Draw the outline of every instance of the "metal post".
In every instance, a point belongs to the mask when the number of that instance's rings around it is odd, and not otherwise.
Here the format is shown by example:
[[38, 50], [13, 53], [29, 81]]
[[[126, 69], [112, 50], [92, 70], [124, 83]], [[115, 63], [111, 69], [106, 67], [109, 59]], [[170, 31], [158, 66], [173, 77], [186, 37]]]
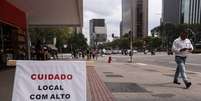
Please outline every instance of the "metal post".
[[[28, 31], [27, 32], [27, 37], [28, 49], [28, 60], [31, 60], [31, 47], [30, 43], [31, 43], [30, 39], [30, 35]], [[27, 28], [27, 30], [28, 30], [28, 29]]]
[[133, 44], [133, 39], [134, 27], [133, 29], [134, 25], [133, 20], [134, 22], [133, 17], [134, 17], [133, 14], [133, 8], [134, 10], [133, 4], [133, 0], [131, 0], [131, 31], [129, 32], [130, 36], [130, 61], [132, 64], [133, 60], [133, 47], [132, 42]]
[[28, 54], [28, 60], [31, 60], [31, 40], [29, 30], [28, 17], [29, 16], [26, 16], [27, 30], [26, 29], [27, 33], [26, 31], [27, 35], [27, 40]]
[[1, 39], [1, 49], [3, 53], [4, 51], [4, 45], [3, 32], [3, 27], [2, 29], [3, 25], [1, 23], [0, 27], [0, 31]]

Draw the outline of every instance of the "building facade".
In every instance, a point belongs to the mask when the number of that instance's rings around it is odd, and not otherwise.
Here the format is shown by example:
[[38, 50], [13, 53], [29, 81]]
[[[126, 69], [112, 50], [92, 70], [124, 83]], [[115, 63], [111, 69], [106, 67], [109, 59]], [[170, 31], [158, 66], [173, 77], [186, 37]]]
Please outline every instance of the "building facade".
[[162, 14], [162, 22], [165, 23], [182, 24], [200, 24], [201, 22], [201, 1], [199, 0], [163, 0], [162, 7], [163, 7]]
[[64, 26], [72, 27], [74, 31], [78, 33], [82, 32], [83, 22], [83, 0], [0, 0], [0, 54], [0, 63], [2, 59], [2, 55], [5, 55], [10, 57], [6, 59], [3, 60], [14, 59], [26, 59], [24, 58], [26, 55], [26, 58], [30, 59], [31, 53], [30, 35], [28, 35], [32, 33], [28, 33], [29, 29], [34, 28], [60, 28]]
[[199, 0], [181, 0], [181, 23], [194, 24], [200, 24], [201, 22], [201, 1]]
[[93, 19], [89, 21], [90, 25], [89, 23], [90, 27], [90, 30], [89, 28], [90, 32], [90, 46], [92, 47], [96, 47], [96, 45], [101, 44], [105, 42], [106, 42], [107, 38], [107, 31], [105, 21], [105, 19]]
[[27, 37], [27, 32], [26, 34], [27, 29], [26, 14], [23, 10], [17, 8], [19, 7], [11, 3], [6, 0], [0, 0], [0, 68], [5, 66], [7, 64], [7, 60], [16, 60], [16, 59], [20, 60], [27, 59]]
[[180, 22], [180, 0], [162, 0], [162, 17], [161, 21], [164, 23], [168, 23], [179, 24]]
[[123, 27], [122, 29], [123, 25], [122, 27], [122, 21], [121, 21], [119, 26], [120, 30], [120, 37], [124, 36], [123, 35]]
[[137, 37], [136, 38], [140, 37], [144, 37], [148, 35], [148, 0], [122, 0], [122, 35], [120, 36], [124, 35], [130, 31], [133, 31], [133, 37]]

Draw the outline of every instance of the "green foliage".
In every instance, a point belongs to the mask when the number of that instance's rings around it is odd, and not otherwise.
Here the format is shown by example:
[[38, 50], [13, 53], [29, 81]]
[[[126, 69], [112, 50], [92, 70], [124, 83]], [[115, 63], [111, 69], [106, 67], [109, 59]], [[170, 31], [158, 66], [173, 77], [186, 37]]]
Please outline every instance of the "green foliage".
[[162, 44], [162, 42], [161, 38], [155, 37], [146, 37], [142, 40], [144, 40], [146, 48], [150, 50], [160, 48]]
[[128, 37], [122, 37], [124, 38], [120, 38], [119, 41], [119, 48], [122, 49], [129, 49], [130, 45], [128, 44], [130, 44], [129, 39]]
[[144, 44], [144, 40], [142, 39], [134, 39], [133, 42], [133, 47], [137, 48], [138, 49], [142, 49]]
[[188, 32], [189, 36], [189, 37], [195, 44], [201, 42], [201, 24], [180, 24], [176, 25], [168, 23], [166, 24], [162, 24], [162, 25], [157, 27], [153, 29], [152, 29], [151, 33], [152, 31], [152, 36], [154, 36], [154, 34], [159, 34], [159, 36], [162, 40], [163, 47], [166, 48], [171, 48], [172, 43], [178, 36], [179, 38], [180, 33], [184, 31]]
[[[148, 37], [144, 37], [146, 38], [138, 38], [137, 40], [137, 38], [133, 40], [133, 44], [132, 44], [135, 49], [140, 49], [140, 50], [144, 48], [144, 46], [145, 46], [150, 49], [153, 48], [160, 48], [162, 42], [160, 38]], [[117, 39], [111, 42], [103, 44], [104, 45], [99, 45], [99, 48], [104, 48], [109, 49], [107, 48], [112, 49], [130, 49], [130, 42], [129, 37], [124, 37], [126, 36], [122, 37], [119, 39]]]
[[160, 38], [156, 37], [155, 37], [153, 38], [152, 38], [151, 42], [151, 46], [153, 49], [160, 48], [160, 47], [162, 44], [162, 40]]
[[30, 35], [32, 44], [37, 44], [35, 43], [39, 40], [44, 43], [49, 44], [53, 44], [53, 38], [55, 37], [57, 38], [57, 42], [55, 43], [57, 43], [56, 47], [57, 45], [57, 48], [62, 48], [64, 43], [65, 44], [66, 44], [68, 39], [71, 37], [68, 37], [72, 34], [69, 28], [30, 28]]
[[[68, 50], [68, 52], [72, 50], [73, 49], [86, 49], [88, 47], [87, 42], [87, 40], [82, 33], [73, 33], [72, 29], [71, 29], [68, 27], [64, 27], [62, 28], [31, 28], [30, 31], [31, 41], [33, 45], [37, 43], [38, 39], [39, 40], [44, 43], [49, 44], [53, 44], [53, 38], [56, 37], [56, 46], [59, 50], [60, 52], [63, 51], [67, 52]], [[67, 49], [64, 50], [64, 45], [67, 45]]]
[[68, 47], [69, 45], [72, 49], [73, 50], [81, 49], [86, 50], [88, 48], [87, 41], [87, 40], [82, 33], [75, 33], [73, 34], [72, 34], [68, 42]]

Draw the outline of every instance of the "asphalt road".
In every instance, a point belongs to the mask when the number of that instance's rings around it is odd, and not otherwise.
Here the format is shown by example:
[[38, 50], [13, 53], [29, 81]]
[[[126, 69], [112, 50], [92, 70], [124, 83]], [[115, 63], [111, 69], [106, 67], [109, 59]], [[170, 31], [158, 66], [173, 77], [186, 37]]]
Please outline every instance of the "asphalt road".
[[[137, 63], [148, 64], [162, 66], [172, 68], [176, 68], [176, 65], [175, 60], [173, 55], [167, 55], [164, 53], [159, 53], [153, 56], [149, 55], [150, 54], [146, 55], [142, 54], [143, 53], [138, 53], [133, 56], [134, 63]], [[201, 72], [201, 54], [189, 54], [186, 62], [186, 66], [188, 70], [196, 72]], [[128, 62], [130, 58], [129, 56], [117, 55], [112, 55], [113, 61], [120, 62]]]

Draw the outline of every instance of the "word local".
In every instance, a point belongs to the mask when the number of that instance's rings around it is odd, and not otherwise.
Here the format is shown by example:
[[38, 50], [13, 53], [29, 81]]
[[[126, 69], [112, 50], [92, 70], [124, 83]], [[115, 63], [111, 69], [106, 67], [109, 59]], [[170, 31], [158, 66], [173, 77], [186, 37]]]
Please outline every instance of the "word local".
[[38, 90], [51, 90], [49, 91], [56, 90], [64, 90], [62, 86], [63, 85], [54, 85], [56, 86], [52, 85], [47, 86], [49, 85], [42, 85], [44, 86], [39, 85], [38, 88]]
[[72, 80], [73, 76], [72, 74], [32, 74], [31, 77], [32, 80]]

